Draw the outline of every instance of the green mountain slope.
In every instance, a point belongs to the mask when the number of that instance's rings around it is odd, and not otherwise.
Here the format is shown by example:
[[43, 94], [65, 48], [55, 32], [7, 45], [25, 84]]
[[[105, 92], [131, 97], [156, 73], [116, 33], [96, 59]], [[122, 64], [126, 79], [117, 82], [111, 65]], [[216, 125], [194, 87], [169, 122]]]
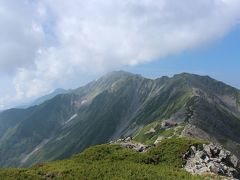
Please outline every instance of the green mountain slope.
[[56, 89], [51, 93], [41, 97], [33, 101], [29, 106], [32, 106], [39, 105], [50, 99], [51, 99], [60, 94], [65, 94], [71, 91], [67, 90], [64, 89], [59, 88], [57, 88], [59, 89]]
[[100, 145], [89, 148], [82, 153], [74, 156], [69, 159], [47, 163], [40, 164], [28, 169], [4, 169], [0, 170], [0, 179], [41, 179], [172, 179], [197, 180], [204, 179], [204, 177], [198, 176], [194, 176], [181, 169], [181, 166], [183, 162], [182, 156], [188, 149], [191, 144], [201, 144], [200, 142], [186, 139], [170, 139], [162, 142], [157, 146], [145, 153], [141, 153], [116, 145]]
[[[0, 113], [0, 166], [4, 167], [13, 166], [23, 167], [32, 165], [39, 162], [65, 158], [82, 151], [86, 148], [93, 145], [105, 143], [122, 137], [131, 136], [140, 141], [146, 143], [154, 143], [158, 138], [181, 135], [195, 137], [220, 142], [237, 154], [240, 141], [240, 94], [239, 90], [217, 81], [206, 76], [200, 76], [185, 73], [173, 76], [172, 78], [164, 77], [154, 80], [143, 78], [142, 76], [120, 71], [111, 73], [101, 78], [75, 90], [70, 93], [59, 95], [37, 106], [32, 107], [25, 110], [13, 109]], [[168, 129], [161, 129], [161, 124], [165, 120], [175, 121], [179, 125]]]

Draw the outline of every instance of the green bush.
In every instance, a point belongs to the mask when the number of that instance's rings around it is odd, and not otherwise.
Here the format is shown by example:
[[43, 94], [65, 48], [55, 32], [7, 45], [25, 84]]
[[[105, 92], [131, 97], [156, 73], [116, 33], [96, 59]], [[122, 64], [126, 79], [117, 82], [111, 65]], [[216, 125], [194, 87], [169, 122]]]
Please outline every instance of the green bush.
[[129, 149], [121, 147], [118, 145], [100, 145], [89, 148], [82, 153], [74, 156], [69, 159], [47, 163], [42, 163], [28, 169], [4, 169], [0, 170], [0, 179], [155, 179], [173, 179], [171, 180], [180, 179], [203, 179], [203, 177], [198, 176], [194, 176], [181, 169], [181, 165], [183, 164], [182, 155], [192, 144], [202, 144], [194, 140], [175, 138], [171, 139], [163, 140], [158, 146], [154, 147], [145, 153], [139, 153]]

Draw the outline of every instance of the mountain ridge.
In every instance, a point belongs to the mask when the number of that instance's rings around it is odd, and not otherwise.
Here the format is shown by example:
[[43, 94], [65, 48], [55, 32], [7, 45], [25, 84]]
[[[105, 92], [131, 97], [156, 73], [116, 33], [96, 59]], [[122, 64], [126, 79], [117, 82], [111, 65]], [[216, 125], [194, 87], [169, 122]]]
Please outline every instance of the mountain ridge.
[[[0, 161], [0, 166], [4, 167], [13, 166], [28, 166], [39, 162], [65, 158], [82, 151], [86, 148], [93, 145], [105, 143], [123, 136], [131, 136], [135, 137], [143, 142], [147, 141], [153, 143], [166, 132], [160, 131], [158, 128], [164, 120], [174, 120], [182, 129], [184, 136], [193, 136], [196, 138], [203, 138], [225, 144], [227, 148], [231, 149], [234, 153], [238, 154], [237, 148], [240, 142], [240, 115], [239, 90], [207, 76], [200, 76], [187, 73], [183, 73], [170, 77], [163, 77], [155, 79], [148, 79], [141, 76], [121, 71], [117, 71], [106, 75], [66, 94], [60, 94], [49, 100], [39, 105], [23, 110], [12, 109], [5, 112], [0, 113], [0, 138], [0, 156], [3, 157]], [[154, 133], [146, 134], [150, 127], [154, 129]], [[205, 137], [201, 137], [200, 131], [206, 133]], [[13, 116], [16, 110], [16, 117]], [[172, 128], [171, 131], [176, 130]]]

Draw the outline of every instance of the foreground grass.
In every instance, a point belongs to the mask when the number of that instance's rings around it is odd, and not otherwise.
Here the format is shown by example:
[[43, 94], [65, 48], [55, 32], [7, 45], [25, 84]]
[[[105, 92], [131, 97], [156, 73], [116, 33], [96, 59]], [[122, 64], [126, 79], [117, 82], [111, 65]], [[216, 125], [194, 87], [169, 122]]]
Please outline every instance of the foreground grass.
[[197, 176], [193, 176], [181, 169], [182, 164], [184, 163], [181, 157], [184, 152], [186, 152], [190, 145], [195, 144], [199, 144], [201, 143], [194, 140], [176, 138], [172, 139], [164, 140], [157, 146], [145, 153], [138, 153], [132, 150], [120, 147], [119, 145], [100, 145], [92, 147], [84, 151], [83, 153], [76, 155], [69, 159], [47, 163], [39, 164], [31, 168], [25, 169], [4, 169], [0, 170], [0, 179], [67, 179], [139, 179], [162, 179], [166, 180], [169, 179], [176, 180], [174, 179], [182, 180], [180, 179], [188, 180], [186, 179], [196, 180], [203, 179], [203, 177]]

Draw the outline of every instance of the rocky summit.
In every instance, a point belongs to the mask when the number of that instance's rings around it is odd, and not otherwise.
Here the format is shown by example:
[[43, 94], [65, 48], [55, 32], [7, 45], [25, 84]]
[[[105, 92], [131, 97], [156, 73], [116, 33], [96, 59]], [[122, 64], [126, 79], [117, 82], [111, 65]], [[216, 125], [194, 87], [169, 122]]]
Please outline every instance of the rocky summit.
[[183, 157], [186, 161], [186, 164], [184, 165], [184, 169], [189, 172], [195, 174], [213, 173], [218, 175], [225, 176], [238, 179], [240, 178], [240, 162], [238, 158], [229, 151], [224, 149], [222, 146], [211, 143], [207, 145], [203, 143], [203, 146], [194, 146], [194, 145], [190, 147], [189, 151], [186, 152]]

